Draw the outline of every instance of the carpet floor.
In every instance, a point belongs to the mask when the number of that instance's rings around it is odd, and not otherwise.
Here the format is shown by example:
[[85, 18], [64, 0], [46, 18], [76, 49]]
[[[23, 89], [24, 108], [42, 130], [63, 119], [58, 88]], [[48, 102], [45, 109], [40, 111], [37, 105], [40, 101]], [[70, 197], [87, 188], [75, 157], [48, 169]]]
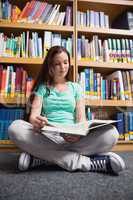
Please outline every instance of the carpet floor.
[[98, 173], [82, 172], [75, 172], [71, 173], [64, 170], [56, 166], [45, 166], [25, 172], [19, 172], [17, 169], [17, 165], [18, 153], [5, 153], [1, 152], [0, 155], [0, 200], [133, 200], [133, 152], [125, 152], [119, 153], [124, 159], [126, 163], [126, 170], [118, 176], [113, 176], [105, 174]]

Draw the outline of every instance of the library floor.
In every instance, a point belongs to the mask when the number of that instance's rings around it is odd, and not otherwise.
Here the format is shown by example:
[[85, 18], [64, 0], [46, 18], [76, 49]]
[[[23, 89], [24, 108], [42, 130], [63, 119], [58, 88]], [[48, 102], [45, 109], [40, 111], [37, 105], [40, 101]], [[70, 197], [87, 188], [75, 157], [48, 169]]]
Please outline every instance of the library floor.
[[56, 166], [47, 167], [43, 167], [27, 172], [18, 172], [16, 166], [18, 157], [18, 153], [2, 153], [1, 151], [0, 156], [0, 200], [115, 200], [133, 200], [133, 152], [125, 152], [119, 153], [125, 160], [127, 168], [125, 171], [118, 176], [111, 176], [103, 174], [84, 172], [80, 172], [70, 173], [63, 170]]

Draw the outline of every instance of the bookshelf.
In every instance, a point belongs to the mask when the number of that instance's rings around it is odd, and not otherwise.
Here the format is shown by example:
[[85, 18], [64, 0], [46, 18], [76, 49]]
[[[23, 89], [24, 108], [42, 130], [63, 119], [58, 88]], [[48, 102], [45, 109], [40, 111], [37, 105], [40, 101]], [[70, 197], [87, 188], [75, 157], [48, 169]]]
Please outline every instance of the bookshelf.
[[[80, 18], [79, 20], [79, 16], [76, 16], [77, 23], [76, 30], [76, 41], [83, 36], [85, 36], [85, 39], [92, 40], [90, 39], [94, 36], [92, 35], [97, 35], [102, 41], [109, 38], [117, 38], [121, 39], [122, 38], [133, 39], [133, 31], [131, 30], [117, 29], [111, 28], [111, 24], [115, 17], [124, 11], [124, 10], [133, 8], [133, 1], [119, 0], [118, 1], [112, 0], [77, 0], [76, 10], [80, 12]], [[76, 44], [76, 56], [76, 76], [81, 70], [81, 72], [86, 68], [92, 68], [95, 72], [99, 72], [105, 76], [118, 70], [132, 70], [133, 68], [133, 63], [119, 63], [99, 61], [83, 58], [81, 56], [79, 60], [78, 55], [78, 44]], [[98, 107], [102, 108], [107, 109], [110, 115], [111, 115], [116, 112], [119, 106], [120, 110], [129, 109], [133, 106], [133, 101], [131, 100], [104, 100], [88, 99], [87, 97], [85, 103], [92, 108], [96, 108]], [[82, 17], [83, 13], [87, 13], [87, 9], [92, 10], [93, 10], [97, 12], [101, 11], [105, 13], [105, 14], [109, 16], [109, 27], [96, 27], [92, 25], [93, 26], [85, 26]], [[118, 143], [113, 150], [114, 151], [133, 151], [133, 141], [118, 141]]]
[[[81, 26], [77, 25], [77, 14], [76, 16], [77, 11], [86, 12], [87, 9], [91, 9], [97, 11], [102, 11], [109, 15], [110, 24], [116, 16], [123, 11], [129, 8], [133, 8], [133, 2], [126, 0], [117, 0], [119, 1], [113, 0], [64, 0], [60, 1], [58, 0], [54, 0], [52, 4], [61, 4], [61, 11], [64, 11], [67, 5], [71, 5], [73, 10], [72, 15], [73, 21], [71, 26], [61, 25], [50, 25], [34, 23], [30, 23], [24, 22], [25, 23], [16, 22], [12, 22], [8, 20], [0, 20], [0, 25], [1, 31], [10, 35], [10, 33], [14, 33], [14, 35], [21, 32], [26, 31], [30, 31], [30, 32], [34, 31], [39, 33], [43, 37], [43, 31], [49, 31], [62, 34], [66, 38], [73, 35], [73, 57], [71, 58], [72, 70], [70, 76], [73, 81], [77, 80], [77, 75], [79, 70], [81, 70], [86, 67], [91, 67], [97, 71], [101, 73], [106, 74], [110, 73], [118, 69], [120, 70], [123, 69], [127, 70], [129, 69], [133, 69], [133, 63], [117, 63], [103, 62], [93, 61], [81, 59], [79, 60], [77, 56], [77, 38], [83, 34], [90, 39], [93, 35], [97, 35], [103, 39], [105, 39], [109, 37], [114, 38], [120, 38], [125, 37], [129, 39], [133, 39], [133, 31], [127, 30], [116, 29], [108, 28], [101, 28], [89, 27]], [[39, 58], [16, 58], [12, 57], [10, 58], [4, 57], [0, 57], [0, 64], [6, 65], [11, 64], [16, 66], [17, 65], [24, 67], [28, 72], [31, 75], [35, 78], [37, 74], [38, 70], [41, 66], [45, 57]], [[115, 112], [115, 107], [129, 107], [129, 108], [133, 106], [133, 102], [126, 100], [127, 101], [119, 100], [92, 100], [86, 99], [86, 105], [93, 107], [104, 107], [113, 108], [113, 112]], [[117, 146], [112, 150], [117, 151], [133, 151], [133, 141], [119, 141]], [[5, 104], [3, 105], [9, 104], [14, 105], [19, 102], [18, 106], [24, 107], [26, 102], [25, 98], [20, 101], [18, 97], [16, 98], [0, 98], [0, 104]], [[0, 151], [4, 150], [5, 151], [14, 151], [18, 149], [15, 146], [11, 141], [7, 140], [0, 140]], [[11, 1], [11, 3], [18, 5], [22, 9], [25, 5], [27, 1], [26, 0], [18, 1]], [[51, 3], [51, 1], [49, 0], [46, 2]]]

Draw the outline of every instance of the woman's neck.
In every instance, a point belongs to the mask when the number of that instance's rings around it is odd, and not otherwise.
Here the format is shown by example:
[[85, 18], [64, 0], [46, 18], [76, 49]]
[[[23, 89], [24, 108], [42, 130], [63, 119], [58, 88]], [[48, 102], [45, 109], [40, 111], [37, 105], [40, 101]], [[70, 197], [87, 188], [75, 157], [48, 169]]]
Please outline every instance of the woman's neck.
[[55, 78], [53, 85], [64, 84], [67, 82], [66, 79], [58, 79], [56, 80]]

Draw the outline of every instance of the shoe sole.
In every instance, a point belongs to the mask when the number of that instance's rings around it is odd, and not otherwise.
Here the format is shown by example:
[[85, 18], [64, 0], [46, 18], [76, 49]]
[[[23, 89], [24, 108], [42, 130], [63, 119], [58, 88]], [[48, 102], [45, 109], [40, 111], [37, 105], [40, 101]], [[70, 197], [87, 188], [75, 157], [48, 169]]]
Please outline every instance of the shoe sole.
[[[28, 154], [24, 153], [23, 152], [20, 156], [19, 161], [18, 168], [20, 171], [24, 171], [28, 169], [30, 162], [30, 156]], [[28, 159], [29, 162], [27, 162]]]
[[[114, 172], [117, 173], [118, 173], [126, 168], [125, 163], [121, 157], [115, 153], [111, 152], [107, 152], [109, 153], [104, 153], [99, 155], [106, 155], [110, 156], [110, 159], [112, 163], [111, 162], [111, 166]], [[116, 163], [118, 163], [119, 161], [119, 165], [116, 165]]]

